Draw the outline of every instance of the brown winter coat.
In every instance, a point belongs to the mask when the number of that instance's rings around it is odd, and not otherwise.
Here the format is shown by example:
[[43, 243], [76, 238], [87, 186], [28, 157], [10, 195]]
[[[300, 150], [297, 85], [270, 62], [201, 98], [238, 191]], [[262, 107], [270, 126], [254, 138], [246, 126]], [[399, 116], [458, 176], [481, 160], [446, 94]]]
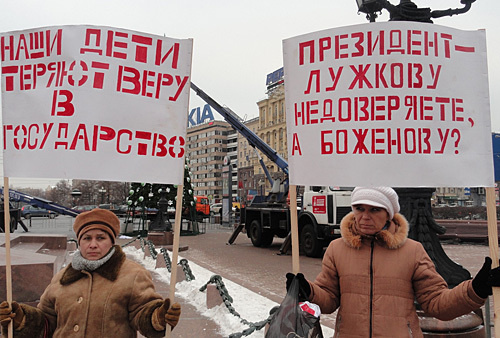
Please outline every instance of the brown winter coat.
[[153, 311], [163, 303], [162, 298], [155, 290], [150, 273], [140, 265], [128, 259], [119, 246], [115, 245], [115, 252], [108, 262], [93, 272], [77, 271], [70, 265], [56, 274], [42, 296], [37, 309], [21, 304], [26, 314], [26, 325], [22, 330], [14, 332], [16, 337], [42, 337], [46, 328], [48, 336], [59, 337], [84, 337], [101, 338], [118, 337], [137, 337], [137, 329], [143, 335], [149, 337], [163, 337], [166, 331], [157, 331], [152, 327], [151, 318]]
[[442, 320], [449, 320], [469, 312], [482, 306], [485, 300], [476, 295], [469, 279], [450, 290], [443, 278], [436, 272], [435, 267], [421, 243], [407, 238], [408, 224], [403, 215], [397, 213], [389, 228], [380, 232], [375, 238], [368, 238], [357, 235], [353, 213], [349, 213], [341, 222], [341, 238], [331, 242], [324, 256], [322, 270], [314, 282], [310, 282], [311, 288], [310, 301], [319, 305], [323, 313], [331, 313], [340, 307], [336, 320], [335, 337], [423, 337], [416, 312], [414, 300], [418, 302], [426, 313]]

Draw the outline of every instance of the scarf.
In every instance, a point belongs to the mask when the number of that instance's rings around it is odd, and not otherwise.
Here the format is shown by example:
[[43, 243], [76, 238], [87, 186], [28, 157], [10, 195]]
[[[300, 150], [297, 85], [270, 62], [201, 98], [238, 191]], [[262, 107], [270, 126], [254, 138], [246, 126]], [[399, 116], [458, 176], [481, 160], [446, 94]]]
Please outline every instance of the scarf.
[[78, 270], [83, 270], [91, 272], [94, 271], [103, 265], [112, 257], [115, 252], [115, 248], [112, 248], [104, 257], [98, 260], [89, 260], [84, 258], [81, 254], [80, 250], [77, 250], [74, 255], [72, 261], [72, 265], [73, 269]]

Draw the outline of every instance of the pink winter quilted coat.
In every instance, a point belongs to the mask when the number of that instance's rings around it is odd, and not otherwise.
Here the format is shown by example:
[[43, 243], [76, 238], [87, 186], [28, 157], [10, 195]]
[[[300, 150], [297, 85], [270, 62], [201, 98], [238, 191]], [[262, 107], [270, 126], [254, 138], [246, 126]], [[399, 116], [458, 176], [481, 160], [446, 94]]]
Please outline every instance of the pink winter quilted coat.
[[485, 300], [476, 295], [472, 287], [471, 280], [464, 281], [453, 289], [449, 289], [445, 281], [437, 272], [433, 263], [420, 243], [407, 238], [408, 230], [408, 221], [400, 214], [396, 214], [390, 227], [373, 237], [362, 237], [356, 233], [354, 217], [350, 212], [341, 222], [341, 238], [331, 242], [324, 256], [322, 270], [314, 282], [310, 282], [311, 290], [310, 301], [319, 305], [323, 313], [332, 313], [339, 307], [336, 323], [335, 337], [423, 337], [416, 311], [414, 300], [418, 302], [426, 313], [442, 320], [449, 320], [479, 308], [484, 304]]

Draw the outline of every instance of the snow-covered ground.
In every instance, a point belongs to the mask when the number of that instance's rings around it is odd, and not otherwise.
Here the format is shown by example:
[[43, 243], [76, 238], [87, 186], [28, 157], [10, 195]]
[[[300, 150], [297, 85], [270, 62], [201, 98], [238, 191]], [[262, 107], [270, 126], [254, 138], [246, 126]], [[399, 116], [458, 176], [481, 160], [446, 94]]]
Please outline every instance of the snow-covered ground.
[[[200, 314], [212, 320], [219, 325], [221, 335], [228, 336], [234, 333], [238, 333], [249, 328], [249, 326], [242, 323], [240, 318], [232, 314], [224, 304], [208, 309], [206, 306], [206, 293], [198, 290], [206, 284], [215, 273], [199, 266], [192, 262], [188, 262], [195, 279], [189, 282], [185, 281], [176, 284], [176, 297], [180, 297], [186, 302], [194, 306]], [[223, 282], [229, 294], [233, 299], [232, 305], [236, 312], [245, 320], [252, 323], [259, 322], [266, 319], [268, 317], [261, 317], [263, 313], [268, 314], [271, 309], [279, 304], [245, 288], [225, 278]], [[170, 274], [166, 268], [161, 268], [155, 269], [156, 261], [151, 257], [144, 257], [143, 251], [132, 246], [128, 246], [122, 249], [131, 258], [140, 263], [153, 274], [166, 283], [170, 283]], [[264, 337], [264, 329], [252, 333], [245, 337], [256, 338]], [[333, 336], [333, 330], [323, 325], [322, 329], [324, 337], [329, 337]], [[184, 258], [179, 256], [179, 261]]]

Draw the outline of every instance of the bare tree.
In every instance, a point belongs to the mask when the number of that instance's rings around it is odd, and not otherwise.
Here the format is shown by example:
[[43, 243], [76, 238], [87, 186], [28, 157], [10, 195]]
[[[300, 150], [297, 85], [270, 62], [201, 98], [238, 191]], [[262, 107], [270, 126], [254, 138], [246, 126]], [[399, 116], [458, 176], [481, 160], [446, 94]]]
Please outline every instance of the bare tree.
[[[79, 205], [98, 205], [102, 203], [108, 203], [116, 205], [126, 204], [126, 199], [129, 195], [130, 183], [126, 182], [97, 181], [91, 180], [78, 180], [74, 179], [71, 184], [71, 180], [60, 180], [55, 186], [49, 187], [45, 190], [41, 189], [18, 187], [20, 188], [13, 187], [10, 189], [19, 191], [34, 197], [42, 198], [67, 207], [72, 207], [76, 203]], [[72, 193], [73, 189], [78, 189], [81, 193], [78, 199], [74, 200]]]
[[27, 194], [31, 196], [47, 199], [49, 199], [46, 197], [46, 193], [44, 190], [36, 188], [11, 187], [12, 190], [14, 190]]
[[49, 187], [46, 191], [46, 198], [56, 203], [64, 206], [71, 207], [72, 198], [71, 194], [72, 188], [71, 184], [69, 180], [61, 180], [53, 187]]
[[88, 180], [73, 180], [73, 189], [78, 189], [82, 194], [80, 197], [80, 204], [87, 204], [98, 205], [102, 203], [109, 203], [117, 205], [124, 204], [130, 188], [130, 183], [124, 182], [98, 181]]
[[79, 199], [81, 205], [95, 205], [99, 204], [97, 197], [98, 194], [97, 181], [87, 180], [73, 180], [73, 189], [77, 189], [82, 193]]

